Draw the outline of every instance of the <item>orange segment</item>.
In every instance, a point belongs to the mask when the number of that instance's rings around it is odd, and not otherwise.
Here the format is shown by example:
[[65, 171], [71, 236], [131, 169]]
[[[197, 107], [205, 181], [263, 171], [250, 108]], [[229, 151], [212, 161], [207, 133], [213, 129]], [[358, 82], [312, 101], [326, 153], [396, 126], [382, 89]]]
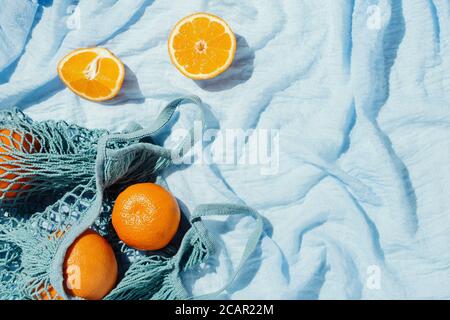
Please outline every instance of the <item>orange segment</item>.
[[65, 56], [59, 63], [57, 69], [59, 77], [66, 85], [70, 89], [76, 94], [84, 98], [94, 101], [103, 101], [111, 99], [119, 93], [122, 85], [125, 73], [124, 65], [115, 55], [105, 48], [88, 48], [84, 49], [79, 49], [72, 52]]
[[172, 62], [180, 72], [191, 79], [200, 80], [209, 79], [214, 77], [225, 71], [231, 64], [234, 58], [236, 47], [236, 42], [235, 37], [232, 31], [225, 21], [218, 17], [207, 13], [196, 13], [182, 19], [176, 24], [169, 37], [168, 44], [169, 55]]
[[217, 37], [217, 36], [225, 33], [225, 28], [219, 23], [213, 21], [209, 26], [207, 32], [205, 33], [205, 37], [207, 40], [211, 40]]
[[106, 58], [105, 59], [101, 59], [99, 62], [98, 74], [97, 79], [98, 82], [103, 85], [110, 88], [115, 86], [117, 80], [120, 76], [121, 71], [119, 66], [114, 59]]

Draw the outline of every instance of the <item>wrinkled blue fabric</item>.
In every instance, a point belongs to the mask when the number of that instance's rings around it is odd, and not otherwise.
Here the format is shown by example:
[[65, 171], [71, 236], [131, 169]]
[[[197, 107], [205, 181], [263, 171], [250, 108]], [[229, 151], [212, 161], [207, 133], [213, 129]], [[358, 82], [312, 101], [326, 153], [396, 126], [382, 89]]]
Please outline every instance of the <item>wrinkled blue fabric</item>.
[[0, 44], [0, 70], [3, 70], [16, 60], [23, 51], [27, 39], [32, 25], [34, 21], [37, 8], [38, 7], [36, 3], [31, 1], [16, 1], [0, 0]]
[[[166, 174], [171, 190], [188, 210], [207, 202], [247, 203], [265, 216], [265, 234], [257, 250], [233, 285], [220, 297], [233, 299], [244, 298], [326, 299], [450, 298], [450, 147], [450, 0], [229, 0], [225, 1], [143, 0], [48, 0], [44, 1], [0, 0], [0, 108], [7, 108], [16, 105], [36, 120], [61, 119], [92, 128], [123, 129], [133, 121], [145, 127], [169, 100], [184, 94], [199, 95], [211, 110], [210, 125], [226, 129], [272, 129], [278, 132], [279, 143], [278, 170], [273, 174], [261, 174], [261, 166], [249, 164], [228, 164], [192, 165]], [[212, 12], [224, 18], [237, 35], [238, 49], [233, 67], [217, 79], [200, 82], [185, 78], [169, 62], [166, 41], [172, 27], [181, 17], [199, 11]], [[69, 50], [96, 45], [109, 48], [126, 63], [127, 73], [122, 92], [114, 102], [99, 104], [78, 98], [59, 81], [55, 65]], [[236, 267], [253, 222], [246, 219], [211, 220], [207, 222], [222, 248], [214, 259], [198, 273], [185, 275], [185, 280], [195, 295], [213, 291], [225, 283]], [[173, 127], [190, 127], [190, 113], [187, 107]], [[246, 145], [240, 145], [236, 155], [241, 156]], [[213, 149], [219, 143], [215, 141], [208, 146]]]

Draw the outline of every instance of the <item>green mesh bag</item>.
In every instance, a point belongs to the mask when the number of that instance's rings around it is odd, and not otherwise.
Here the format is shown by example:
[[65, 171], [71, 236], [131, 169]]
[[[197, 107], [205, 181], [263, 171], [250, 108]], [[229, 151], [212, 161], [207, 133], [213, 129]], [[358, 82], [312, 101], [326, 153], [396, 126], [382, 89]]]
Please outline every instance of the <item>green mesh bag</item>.
[[[89, 228], [94, 229], [107, 239], [114, 249], [119, 266], [119, 280], [116, 286], [104, 299], [185, 299], [192, 298], [182, 284], [180, 274], [197, 266], [208, 259], [214, 251], [214, 242], [202, 221], [202, 217], [212, 215], [248, 215], [255, 218], [257, 226], [248, 240], [241, 262], [229, 283], [218, 291], [199, 298], [212, 298], [227, 288], [256, 247], [263, 229], [262, 219], [256, 212], [245, 206], [224, 204], [207, 204], [198, 206], [189, 218], [189, 225], [179, 245], [172, 243], [159, 252], [138, 251], [127, 246], [118, 239], [111, 225], [111, 212], [116, 196], [129, 184], [141, 182], [155, 182], [167, 186], [161, 176], [162, 171], [170, 165], [177, 165], [171, 160], [181, 156], [195, 143], [192, 129], [176, 150], [170, 150], [152, 143], [155, 134], [168, 123], [178, 106], [185, 102], [195, 103], [201, 108], [201, 101], [196, 96], [174, 100], [164, 108], [153, 125], [149, 129], [136, 128], [116, 135], [103, 130], [90, 130], [60, 122], [34, 122], [16, 109], [1, 115], [3, 131], [2, 144], [11, 147], [1, 151], [5, 163], [3, 167], [0, 224], [0, 299], [35, 299], [54, 296], [47, 289], [54, 288], [63, 299], [73, 299], [64, 292], [63, 264], [67, 249], [79, 235]], [[36, 207], [35, 202], [43, 203], [44, 197], [50, 203], [41, 211], [31, 214], [22, 214]], [[26, 205], [28, 210], [22, 211]]]
[[[11, 208], [33, 211], [37, 203], [44, 205], [42, 200], [51, 201], [52, 196], [58, 195], [79, 184], [86, 184], [95, 174], [96, 145], [100, 137], [108, 133], [104, 130], [90, 130], [61, 121], [57, 122], [53, 121], [34, 122], [17, 108], [9, 112], [0, 113], [0, 203], [2, 209]], [[35, 201], [37, 196], [39, 202]]]

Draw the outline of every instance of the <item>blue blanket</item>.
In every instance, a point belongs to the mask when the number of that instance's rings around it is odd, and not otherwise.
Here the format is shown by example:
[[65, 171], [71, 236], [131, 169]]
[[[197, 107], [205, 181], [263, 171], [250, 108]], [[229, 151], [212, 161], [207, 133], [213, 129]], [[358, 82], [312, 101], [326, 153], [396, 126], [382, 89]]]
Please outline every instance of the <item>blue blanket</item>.
[[[146, 127], [169, 100], [184, 94], [194, 94], [201, 97], [210, 111], [207, 124], [215, 129], [203, 133], [205, 142], [193, 163], [167, 173], [169, 187], [188, 211], [200, 203], [215, 202], [247, 203], [265, 216], [265, 233], [257, 250], [223, 298], [348, 299], [427, 298], [450, 298], [450, 73], [450, 0], [213, 0], [207, 1], [163, 0], [0, 0], [0, 108], [19, 107], [36, 120], [61, 119], [92, 128], [123, 129], [133, 121]], [[215, 13], [227, 21], [237, 36], [237, 54], [231, 69], [216, 79], [200, 82], [185, 78], [170, 63], [166, 41], [172, 27], [181, 17], [199, 11]], [[126, 65], [126, 77], [121, 95], [111, 103], [93, 103], [77, 97], [61, 83], [56, 72], [57, 62], [71, 50], [90, 46], [109, 47]], [[216, 256], [198, 272], [185, 275], [185, 282], [194, 294], [208, 293], [221, 287], [234, 272], [253, 223], [251, 219], [210, 219], [207, 224], [214, 233], [220, 248]], [[161, 136], [161, 143], [174, 145], [184, 129], [191, 126], [194, 112], [187, 106], [169, 133]]]

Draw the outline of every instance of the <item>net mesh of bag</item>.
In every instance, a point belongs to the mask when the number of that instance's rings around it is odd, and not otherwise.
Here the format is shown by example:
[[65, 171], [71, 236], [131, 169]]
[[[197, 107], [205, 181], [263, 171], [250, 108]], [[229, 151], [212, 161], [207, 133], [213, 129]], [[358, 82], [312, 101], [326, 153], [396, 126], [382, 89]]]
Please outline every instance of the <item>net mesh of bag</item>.
[[20, 209], [22, 212], [26, 210], [33, 212], [38, 204], [42, 206], [52, 201], [52, 197], [60, 195], [79, 184], [86, 184], [94, 175], [94, 167], [96, 155], [96, 145], [100, 137], [107, 134], [107, 130], [89, 130], [75, 125], [71, 125], [63, 121], [52, 121], [34, 122], [17, 108], [9, 112], [0, 113], [0, 201], [2, 209]]
[[[214, 250], [213, 242], [201, 220], [202, 216], [214, 214], [251, 214], [259, 223], [246, 247], [243, 261], [245, 261], [254, 249], [262, 231], [262, 223], [258, 214], [244, 206], [222, 205], [199, 206], [191, 215], [190, 228], [183, 237], [179, 248], [170, 245], [158, 253], [138, 251], [127, 246], [118, 239], [111, 226], [111, 211], [117, 194], [129, 184], [146, 181], [163, 183], [160, 173], [171, 164], [173, 152], [178, 154], [184, 150], [186, 142], [192, 143], [192, 135], [188, 136], [182, 144], [182, 148], [172, 151], [151, 143], [153, 135], [169, 121], [178, 105], [186, 101], [202, 104], [196, 97], [173, 100], [162, 112], [151, 128], [116, 134], [112, 134], [104, 130], [90, 130], [60, 122], [34, 122], [16, 109], [2, 115], [3, 124], [11, 134], [6, 135], [12, 148], [1, 154], [5, 157], [3, 183], [9, 184], [7, 188], [2, 188], [0, 224], [0, 299], [72, 299], [64, 291], [63, 264], [66, 250], [81, 233], [91, 227], [107, 239], [114, 249], [119, 266], [119, 280], [116, 286], [104, 299], [184, 299], [190, 297], [180, 280], [180, 273], [197, 266], [208, 258]], [[41, 211], [33, 214], [23, 214], [22, 206], [44, 195], [60, 197]], [[23, 147], [15, 147], [15, 132], [19, 132], [18, 145]], [[11, 182], [21, 186], [11, 187]], [[14, 196], [7, 194], [14, 191]]]

